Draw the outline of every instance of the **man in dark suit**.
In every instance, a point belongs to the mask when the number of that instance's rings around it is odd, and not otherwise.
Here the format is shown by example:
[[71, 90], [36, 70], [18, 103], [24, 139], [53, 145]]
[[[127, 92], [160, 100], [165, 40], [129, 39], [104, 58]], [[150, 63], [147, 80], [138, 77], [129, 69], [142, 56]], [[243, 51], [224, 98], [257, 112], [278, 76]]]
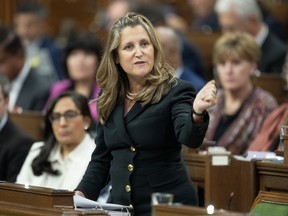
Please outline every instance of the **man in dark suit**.
[[8, 114], [8, 110], [9, 92], [10, 87], [8, 79], [4, 76], [0, 74], [0, 180], [3, 181], [15, 182], [18, 174], [33, 142], [35, 141], [18, 128], [10, 119]]
[[27, 59], [33, 60], [33, 64], [40, 68], [41, 73], [47, 77], [52, 83], [60, 79], [64, 78], [61, 62], [62, 53], [62, 49], [59, 44], [54, 41], [51, 37], [47, 37], [47, 25], [46, 21], [49, 14], [45, 6], [40, 3], [33, 1], [25, 1], [17, 4], [14, 16], [14, 25], [15, 31], [20, 38], [23, 43], [25, 50], [27, 54]]
[[42, 111], [44, 107], [48, 97], [51, 84], [45, 77], [46, 76], [41, 76], [41, 73], [36, 72], [37, 68], [31, 66], [30, 62], [25, 60], [25, 54], [24, 49], [20, 40], [18, 36], [10, 29], [1, 25], [0, 30], [0, 74], [7, 76], [11, 83], [11, 88], [9, 96], [9, 111], [20, 111], [24, 110], [35, 111]]
[[176, 32], [172, 28], [163, 26], [156, 26], [155, 29], [157, 33], [159, 39], [162, 46], [163, 51], [165, 58], [165, 59], [176, 71], [176, 77], [180, 79], [185, 80], [189, 82], [193, 85], [197, 92], [205, 85], [206, 81], [196, 73], [188, 68], [189, 67], [184, 66], [181, 55], [182, 51], [181, 40]]
[[261, 48], [261, 58], [257, 68], [264, 73], [281, 73], [283, 66], [285, 58], [286, 52], [286, 45], [276, 36], [270, 31], [268, 26], [264, 23], [261, 11], [258, 4], [255, 0], [218, 0], [215, 6], [215, 10], [217, 13], [220, 25], [223, 33], [228, 32], [239, 30], [240, 31], [244, 31], [250, 33], [255, 39], [258, 44]]

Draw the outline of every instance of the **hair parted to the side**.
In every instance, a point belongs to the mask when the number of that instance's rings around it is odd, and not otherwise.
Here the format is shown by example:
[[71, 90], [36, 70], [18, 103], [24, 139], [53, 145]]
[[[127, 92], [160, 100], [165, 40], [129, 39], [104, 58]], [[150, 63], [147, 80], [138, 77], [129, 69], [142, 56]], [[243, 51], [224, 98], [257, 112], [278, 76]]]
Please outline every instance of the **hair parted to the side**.
[[[79, 110], [81, 114], [85, 117], [87, 117], [91, 120], [92, 118], [89, 107], [88, 102], [89, 104], [88, 99], [84, 96], [74, 91], [65, 91], [52, 100], [45, 115], [44, 141], [44, 145], [38, 155], [33, 159], [32, 164], [31, 164], [34, 175], [38, 176], [42, 175], [43, 172], [46, 172], [52, 175], [60, 175], [60, 172], [58, 170], [54, 170], [50, 161], [49, 160], [49, 156], [54, 146], [60, 144], [57, 144], [57, 141], [54, 133], [52, 127], [49, 117], [53, 112], [56, 105], [61, 99], [66, 98], [71, 98], [75, 105]], [[89, 131], [89, 127], [88, 130], [86, 131]]]
[[213, 58], [213, 64], [216, 65], [221, 62], [225, 61], [228, 57], [246, 60], [250, 62], [253, 62], [258, 63], [260, 59], [261, 53], [260, 47], [258, 45], [253, 37], [249, 34], [245, 32], [241, 32], [240, 31], [236, 32], [226, 33], [219, 38], [216, 42], [214, 47]]
[[132, 12], [128, 12], [127, 14], [115, 22], [108, 36], [108, 38], [102, 59], [96, 77], [98, 83], [102, 89], [102, 93], [99, 95], [97, 104], [99, 119], [102, 124], [106, 122], [116, 104], [121, 101], [124, 100], [127, 90], [129, 90], [129, 84], [127, 76], [119, 64], [115, 63], [118, 55], [117, 51], [121, 38], [121, 31], [125, 28], [140, 25], [145, 29], [149, 37], [154, 48], [154, 65], [151, 72], [146, 77], [146, 83], [145, 90], [138, 94], [135, 100], [140, 101], [143, 106], [149, 103], [153, 104], [159, 102], [163, 96], [167, 94], [176, 81], [175, 73], [174, 69], [165, 62], [161, 46], [151, 23], [147, 18], [139, 14]]

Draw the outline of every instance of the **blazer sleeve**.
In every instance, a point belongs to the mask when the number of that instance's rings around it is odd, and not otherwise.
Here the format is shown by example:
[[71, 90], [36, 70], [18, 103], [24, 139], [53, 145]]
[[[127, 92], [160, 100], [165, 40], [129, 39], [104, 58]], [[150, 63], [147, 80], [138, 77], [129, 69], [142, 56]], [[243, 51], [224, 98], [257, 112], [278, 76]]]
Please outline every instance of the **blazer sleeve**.
[[101, 190], [106, 184], [109, 178], [110, 162], [112, 160], [112, 156], [110, 151], [107, 147], [104, 140], [104, 134], [103, 125], [99, 122], [97, 129], [97, 135], [95, 140], [96, 144], [96, 148], [93, 153], [91, 159], [84, 175], [81, 181], [75, 190], [79, 190], [84, 194], [86, 198], [94, 200], [98, 200], [97, 199]]
[[197, 124], [193, 122], [192, 113], [192, 107], [196, 94], [195, 90], [191, 84], [186, 82], [180, 81], [179, 80], [177, 88], [173, 89], [172, 104], [171, 112], [172, 118], [174, 124], [174, 128], [177, 138], [180, 143], [192, 148], [198, 148], [202, 143], [209, 124], [209, 116], [207, 112], [205, 112], [203, 124]]

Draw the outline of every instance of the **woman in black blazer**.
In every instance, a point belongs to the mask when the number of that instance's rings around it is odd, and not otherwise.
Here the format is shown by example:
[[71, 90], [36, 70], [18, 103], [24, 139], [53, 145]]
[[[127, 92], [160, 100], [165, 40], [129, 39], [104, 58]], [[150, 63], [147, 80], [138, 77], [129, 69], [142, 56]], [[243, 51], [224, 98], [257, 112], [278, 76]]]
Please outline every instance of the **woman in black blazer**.
[[175, 72], [163, 59], [163, 55], [159, 42], [152, 25], [148, 19], [138, 14], [130, 12], [115, 23], [108, 37], [107, 45], [97, 75], [97, 81], [103, 90], [98, 99], [98, 107], [99, 121], [96, 140], [97, 147], [92, 156], [90, 163], [82, 180], [76, 189], [76, 193], [91, 199], [96, 200], [101, 189], [105, 184], [110, 175], [112, 184], [111, 202], [130, 206], [132, 215], [142, 216], [151, 214], [151, 192], [165, 192], [174, 194], [174, 202], [193, 205], [197, 205], [198, 201], [196, 193], [181, 157], [181, 144], [196, 148], [201, 145], [209, 122], [209, 117], [205, 110], [215, 104], [216, 93], [215, 80], [208, 82], [197, 95], [190, 83], [175, 79]]

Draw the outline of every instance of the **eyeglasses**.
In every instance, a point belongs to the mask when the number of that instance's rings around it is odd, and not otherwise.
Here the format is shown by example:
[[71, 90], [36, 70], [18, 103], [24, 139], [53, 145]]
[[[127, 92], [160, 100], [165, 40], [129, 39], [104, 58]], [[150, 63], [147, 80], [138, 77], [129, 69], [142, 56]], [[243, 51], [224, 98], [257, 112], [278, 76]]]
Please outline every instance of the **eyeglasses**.
[[76, 111], [70, 110], [67, 111], [62, 114], [60, 113], [52, 113], [49, 117], [50, 122], [53, 123], [59, 123], [62, 116], [63, 116], [66, 122], [69, 122], [79, 115], [80, 115], [82, 114]]

